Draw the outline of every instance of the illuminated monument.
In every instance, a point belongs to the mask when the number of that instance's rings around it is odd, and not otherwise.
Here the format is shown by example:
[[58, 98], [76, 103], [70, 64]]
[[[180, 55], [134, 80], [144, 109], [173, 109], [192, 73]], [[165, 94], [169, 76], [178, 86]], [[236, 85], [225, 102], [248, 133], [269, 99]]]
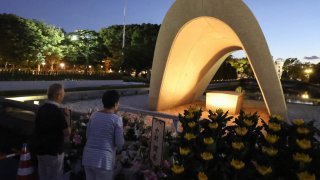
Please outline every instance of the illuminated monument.
[[166, 15], [160, 29], [156, 45], [153, 62], [149, 98], [149, 108], [153, 110], [161, 110], [171, 108], [195, 101], [202, 95], [210, 81], [225, 59], [233, 52], [241, 49], [245, 51], [249, 60], [263, 95], [269, 114], [278, 114], [287, 117], [287, 112], [281, 85], [279, 80], [265, 39], [261, 29], [256, 19], [247, 6], [240, 0], [176, 0]]

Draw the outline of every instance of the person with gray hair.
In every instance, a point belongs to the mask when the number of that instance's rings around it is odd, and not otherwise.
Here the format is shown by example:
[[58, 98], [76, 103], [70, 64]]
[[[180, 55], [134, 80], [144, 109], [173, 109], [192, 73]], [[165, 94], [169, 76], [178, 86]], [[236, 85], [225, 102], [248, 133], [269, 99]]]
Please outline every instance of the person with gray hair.
[[66, 120], [67, 110], [61, 108], [61, 104], [63, 101], [65, 92], [62, 84], [56, 83], [49, 86], [47, 93], [48, 99], [42, 106], [40, 106], [36, 115], [34, 135], [34, 145], [33, 149], [35, 154], [37, 154], [39, 179], [42, 180], [57, 180], [62, 179], [63, 173], [64, 151], [64, 141], [65, 137], [69, 137], [71, 132], [68, 124]]

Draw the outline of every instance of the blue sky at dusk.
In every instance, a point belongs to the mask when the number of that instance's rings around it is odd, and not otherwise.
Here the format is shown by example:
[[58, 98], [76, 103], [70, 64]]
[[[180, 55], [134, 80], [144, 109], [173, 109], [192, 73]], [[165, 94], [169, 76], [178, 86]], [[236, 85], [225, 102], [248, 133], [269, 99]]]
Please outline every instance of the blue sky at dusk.
[[[256, 17], [261, 26], [267, 40], [271, 53], [274, 58], [283, 58], [296, 57], [303, 61], [305, 56], [315, 59], [310, 62], [320, 62], [319, 55], [320, 57], [320, 17], [319, 13], [320, 5], [320, 0], [244, 0]], [[123, 12], [124, 0], [29, 0], [0, 0], [0, 13], [12, 13], [27, 18], [37, 19], [56, 26], [64, 28], [68, 32], [78, 29], [88, 29], [99, 30], [103, 27], [123, 23]], [[164, 18], [165, 14], [175, 0], [127, 0], [127, 13], [126, 24], [139, 23], [155, 23], [160, 24]]]

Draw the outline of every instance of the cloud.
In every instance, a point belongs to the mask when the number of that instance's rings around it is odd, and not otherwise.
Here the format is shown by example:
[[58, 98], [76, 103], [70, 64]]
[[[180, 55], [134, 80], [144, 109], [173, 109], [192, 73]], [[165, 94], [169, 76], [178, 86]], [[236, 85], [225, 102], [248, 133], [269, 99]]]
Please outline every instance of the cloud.
[[305, 56], [304, 59], [309, 60], [316, 60], [320, 59], [320, 57], [316, 56]]

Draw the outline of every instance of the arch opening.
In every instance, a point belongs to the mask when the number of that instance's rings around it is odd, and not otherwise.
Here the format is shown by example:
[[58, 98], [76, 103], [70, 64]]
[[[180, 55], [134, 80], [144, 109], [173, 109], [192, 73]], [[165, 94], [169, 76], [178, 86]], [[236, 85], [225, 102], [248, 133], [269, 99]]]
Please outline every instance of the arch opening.
[[[200, 97], [216, 72], [228, 55], [237, 50], [243, 49], [243, 46], [241, 42], [234, 31], [225, 23], [216, 18], [203, 16], [193, 19], [184, 25], [179, 31], [172, 45], [168, 58], [166, 67], [176, 67], [174, 68], [165, 68], [162, 85], [160, 91], [159, 99], [162, 99], [159, 103], [158, 109], [165, 109], [174, 107], [178, 105], [192, 102]], [[181, 73], [181, 68], [184, 71]]]

